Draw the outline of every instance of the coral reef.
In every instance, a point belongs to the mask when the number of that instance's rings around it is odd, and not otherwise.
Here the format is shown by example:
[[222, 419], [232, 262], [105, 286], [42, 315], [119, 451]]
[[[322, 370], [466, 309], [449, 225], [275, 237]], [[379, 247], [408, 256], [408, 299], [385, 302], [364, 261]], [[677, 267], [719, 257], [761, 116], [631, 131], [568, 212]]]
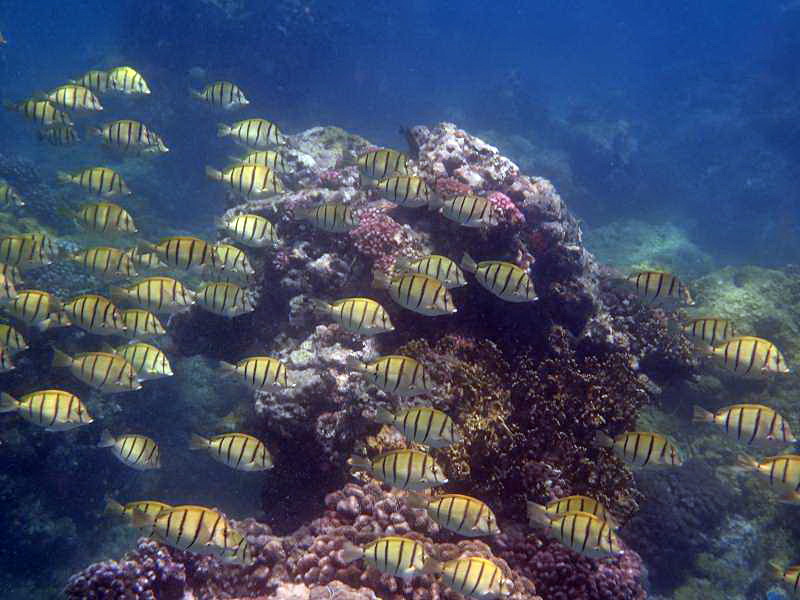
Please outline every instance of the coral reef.
[[442, 533], [424, 511], [407, 507], [399, 496], [388, 494], [375, 484], [364, 485], [348, 484], [343, 489], [326, 495], [324, 514], [287, 537], [276, 537], [266, 526], [249, 519], [236, 523], [256, 550], [256, 563], [247, 567], [223, 564], [216, 559], [178, 551], [142, 538], [134, 551], [118, 561], [106, 561], [92, 565], [71, 578], [64, 592], [69, 600], [99, 600], [113, 594], [133, 600], [176, 600], [191, 597], [201, 600], [220, 600], [224, 598], [329, 598], [339, 594], [355, 598], [385, 598], [422, 600], [458, 597], [430, 575], [421, 575], [408, 582], [385, 575], [359, 561], [347, 564], [341, 560], [340, 551], [346, 541], [362, 544], [384, 535], [403, 535], [417, 539], [446, 559], [462, 556], [482, 556], [496, 560], [513, 583], [512, 600], [535, 600], [543, 592], [546, 598], [590, 600], [640, 600], [645, 595], [639, 583], [641, 567], [635, 554], [598, 564], [570, 553], [556, 543], [540, 541], [513, 528], [487, 543], [474, 540], [436, 543]]

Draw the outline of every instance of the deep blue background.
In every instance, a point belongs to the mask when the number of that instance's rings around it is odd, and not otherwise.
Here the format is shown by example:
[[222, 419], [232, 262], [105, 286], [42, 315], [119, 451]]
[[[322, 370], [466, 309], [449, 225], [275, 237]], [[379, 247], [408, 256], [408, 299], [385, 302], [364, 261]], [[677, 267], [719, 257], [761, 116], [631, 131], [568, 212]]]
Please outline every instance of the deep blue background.
[[[241, 10], [226, 11], [202, 0], [42, 3], [33, 11], [29, 2], [5, 0], [0, 25], [10, 43], [0, 51], [0, 93], [4, 100], [17, 100], [91, 68], [130, 63], [146, 74], [155, 93], [130, 111], [160, 129], [177, 152], [161, 162], [164, 179], [185, 179], [186, 187], [164, 204], [178, 212], [186, 195], [194, 205], [215, 207], [203, 183], [200, 161], [220, 163], [226, 152], [214, 139], [214, 119], [188, 98], [187, 88], [205, 83], [187, 75], [192, 67], [202, 67], [210, 80], [224, 78], [239, 82], [253, 101], [251, 111], [275, 120], [290, 132], [319, 124], [336, 124], [385, 145], [403, 146], [398, 126], [449, 120], [489, 136], [523, 166], [554, 179], [572, 207], [592, 227], [630, 216], [679, 221], [697, 242], [724, 261], [778, 264], [797, 261], [798, 88], [798, 49], [800, 9], [796, 2], [672, 2], [654, 1], [433, 2], [377, 3], [320, 1], [218, 2]], [[503, 146], [509, 135], [517, 135], [566, 154], [570, 178], [535, 153]], [[14, 115], [0, 115], [2, 152], [29, 151], [19, 141], [25, 130]], [[618, 123], [624, 134], [594, 134]]]

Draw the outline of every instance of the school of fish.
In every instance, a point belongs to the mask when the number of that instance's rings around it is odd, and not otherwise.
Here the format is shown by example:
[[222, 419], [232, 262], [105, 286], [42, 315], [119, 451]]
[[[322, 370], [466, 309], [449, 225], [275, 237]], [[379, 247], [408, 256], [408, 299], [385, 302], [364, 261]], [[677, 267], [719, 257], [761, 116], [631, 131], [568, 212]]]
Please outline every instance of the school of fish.
[[[139, 391], [148, 381], [174, 374], [167, 353], [156, 344], [168, 332], [161, 319], [194, 306], [229, 319], [256, 310], [257, 293], [248, 287], [256, 273], [252, 256], [285, 245], [275, 226], [262, 214], [237, 214], [218, 224], [226, 237], [215, 243], [187, 234], [150, 241], [138, 239], [134, 217], [123, 204], [134, 191], [119, 173], [105, 166], [91, 165], [79, 171], [54, 173], [54, 180], [81, 188], [96, 197], [71, 215], [78, 227], [103, 238], [104, 243], [65, 256], [56, 240], [38, 232], [0, 237], [0, 304], [8, 322], [0, 324], [0, 373], [14, 369], [14, 357], [30, 348], [23, 331], [72, 326], [110, 341], [71, 354], [53, 347], [53, 366], [67, 368], [74, 378], [104, 394]], [[390, 410], [380, 407], [371, 418], [377, 423], [395, 428], [412, 446], [371, 457], [352, 456], [348, 462], [352, 471], [376, 479], [397, 491], [409, 506], [424, 511], [442, 527], [463, 537], [493, 536], [501, 532], [495, 513], [483, 500], [456, 493], [432, 492], [449, 481], [432, 452], [464, 441], [456, 420], [425, 403]], [[536, 303], [535, 283], [527, 269], [497, 258], [477, 261], [465, 253], [459, 261], [437, 254], [398, 261], [392, 272], [373, 271], [373, 284], [401, 307], [424, 316], [452, 315], [458, 310], [450, 290], [468, 284], [468, 274], [489, 293], [506, 303]], [[511, 580], [498, 563], [478, 556], [442, 562], [415, 539], [387, 535], [360, 546], [350, 543], [340, 552], [343, 562], [361, 560], [385, 574], [407, 579], [423, 573], [437, 574], [451, 590], [476, 599], [505, 598], [513, 592]], [[216, 509], [192, 505], [171, 506], [151, 499], [122, 504], [110, 498], [107, 508], [146, 535], [176, 548], [248, 565], [254, 557], [246, 538]], [[460, 226], [487, 229], [500, 223], [490, 201], [473, 193], [441, 198], [403, 152], [379, 148], [357, 157], [361, 186], [399, 207], [427, 209]], [[8, 107], [38, 125], [38, 138], [59, 147], [81, 143], [69, 111], [76, 115], [103, 112], [103, 95], [147, 96], [152, 93], [144, 77], [130, 65], [91, 72]], [[292, 142], [270, 119], [250, 118], [218, 126], [218, 136], [232, 139], [247, 151], [226, 168], [205, 167], [206, 177], [245, 199], [278, 196], [288, 188], [282, 178], [293, 166], [281, 149]], [[625, 550], [614, 515], [597, 500], [584, 496], [567, 496], [542, 504], [527, 502], [528, 523], [578, 553], [597, 559], [619, 556]], [[681, 325], [682, 331], [722, 368], [742, 377], [770, 377], [790, 372], [781, 353], [770, 340], [738, 334], [731, 319], [703, 315]], [[711, 412], [695, 406], [694, 421], [714, 425], [744, 445], [795, 443], [787, 419], [765, 404], [736, 404]], [[14, 412], [33, 425], [52, 431], [65, 431], [95, 422], [76, 393], [44, 387], [17, 397], [0, 392], [0, 412]], [[436, 384], [424, 364], [408, 356], [388, 355], [366, 360], [353, 355], [347, 367], [390, 396], [407, 400], [436, 392]], [[228, 468], [249, 472], [270, 470], [274, 461], [265, 443], [244, 431], [207, 436], [193, 434], [186, 449], [205, 452]], [[595, 445], [612, 451], [633, 468], [682, 465], [682, 453], [665, 435], [649, 431], [622, 432], [614, 437], [597, 430]], [[395, 330], [389, 312], [379, 301], [368, 296], [310, 300], [314, 310], [353, 334], [370, 336]], [[58, 260], [72, 260], [104, 284], [104, 288], [70, 298], [58, 298], [50, 291], [25, 288], [25, 272]], [[162, 137], [141, 121], [117, 118], [87, 132], [114, 150], [154, 157], [170, 151]], [[781, 454], [760, 460], [742, 453], [737, 468], [764, 476], [785, 501], [800, 502], [800, 455]], [[254, 390], [269, 391], [292, 387], [291, 374], [279, 358], [252, 355], [218, 367]], [[129, 469], [159, 469], [162, 451], [157, 441], [135, 432], [112, 432], [104, 429], [98, 443]], [[689, 288], [672, 273], [644, 270], [628, 277], [625, 284], [645, 302], [669, 307], [692, 305]], [[331, 235], [345, 234], [359, 225], [359, 211], [340, 201], [295, 209], [293, 217]], [[232, 111], [251, 104], [240, 87], [228, 81], [216, 81], [190, 95], [213, 109]], [[25, 206], [24, 195], [0, 179], [0, 203], [20, 209]], [[773, 566], [774, 573], [797, 588], [800, 568]], [[174, 273], [199, 274], [205, 282], [193, 290]]]

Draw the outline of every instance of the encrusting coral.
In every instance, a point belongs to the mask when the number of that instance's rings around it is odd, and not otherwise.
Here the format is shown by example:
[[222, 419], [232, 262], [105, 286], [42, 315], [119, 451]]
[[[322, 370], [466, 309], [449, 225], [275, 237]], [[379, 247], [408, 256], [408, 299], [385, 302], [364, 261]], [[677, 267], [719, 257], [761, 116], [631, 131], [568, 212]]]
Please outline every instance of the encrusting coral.
[[459, 597], [431, 575], [420, 575], [407, 582], [381, 573], [359, 561], [348, 563], [342, 560], [341, 551], [346, 542], [363, 544], [385, 535], [402, 535], [418, 540], [444, 560], [471, 555], [490, 558], [496, 562], [513, 584], [512, 600], [536, 600], [544, 590], [546, 598], [578, 600], [638, 600], [644, 597], [639, 581], [641, 566], [635, 554], [599, 564], [577, 556], [555, 543], [522, 533], [513, 528], [492, 539], [439, 542], [442, 532], [423, 510], [408, 508], [401, 496], [387, 493], [375, 484], [360, 485], [348, 484], [343, 489], [326, 495], [324, 515], [286, 537], [273, 536], [268, 527], [250, 519], [236, 523], [256, 550], [255, 564], [244, 567], [221, 563], [215, 558], [178, 551], [142, 538], [136, 549], [121, 560], [96, 563], [70, 579], [65, 590], [67, 600], [97, 600], [123, 597], [129, 600], [217, 600], [237, 598], [329, 598], [341, 593], [346, 596], [417, 600], [454, 600]]

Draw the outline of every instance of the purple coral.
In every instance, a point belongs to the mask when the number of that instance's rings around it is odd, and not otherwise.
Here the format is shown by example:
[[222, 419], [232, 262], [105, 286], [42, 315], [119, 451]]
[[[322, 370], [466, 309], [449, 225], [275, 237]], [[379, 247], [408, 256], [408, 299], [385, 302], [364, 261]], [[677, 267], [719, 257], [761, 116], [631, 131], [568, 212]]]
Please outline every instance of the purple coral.
[[644, 594], [638, 581], [641, 565], [635, 552], [615, 560], [598, 563], [580, 557], [556, 543], [542, 540], [532, 533], [526, 534], [510, 526], [507, 531], [493, 539], [450, 542], [454, 535], [441, 531], [424, 510], [408, 508], [401, 496], [388, 493], [375, 484], [360, 485], [348, 484], [343, 489], [326, 495], [324, 515], [286, 537], [274, 537], [266, 526], [250, 519], [237, 523], [255, 549], [256, 564], [243, 567], [222, 563], [216, 559], [177, 551], [142, 538], [136, 550], [120, 561], [108, 561], [92, 565], [70, 579], [64, 594], [70, 600], [125, 598], [131, 600], [176, 600], [191, 597], [202, 600], [243, 597], [280, 599], [292, 597], [292, 592], [324, 600], [334, 597], [372, 598], [376, 595], [383, 598], [418, 600], [454, 599], [459, 597], [430, 575], [421, 575], [408, 582], [383, 574], [359, 561], [347, 564], [341, 559], [340, 552], [346, 541], [363, 544], [385, 535], [402, 535], [417, 539], [431, 549], [436, 541], [436, 555], [446, 560], [467, 556], [481, 556], [494, 560], [513, 584], [512, 600], [537, 600], [544, 590], [547, 598], [578, 600], [639, 600]]
[[415, 248], [414, 239], [410, 230], [393, 219], [384, 208], [376, 207], [372, 207], [362, 210], [359, 214], [359, 225], [348, 233], [359, 252], [373, 261], [373, 266], [385, 272], [392, 268], [397, 257], [402, 254], [412, 256]]

